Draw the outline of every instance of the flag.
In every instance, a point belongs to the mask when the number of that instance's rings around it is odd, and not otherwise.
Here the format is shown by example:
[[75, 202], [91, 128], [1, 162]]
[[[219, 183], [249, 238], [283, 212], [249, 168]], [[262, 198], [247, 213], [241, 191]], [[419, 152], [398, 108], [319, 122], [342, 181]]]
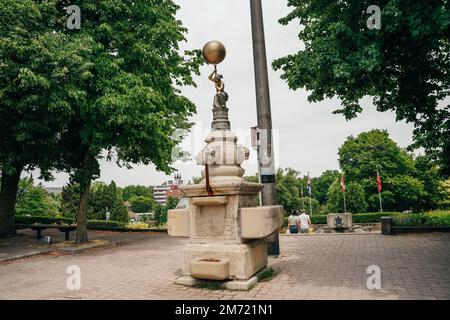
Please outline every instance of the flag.
[[307, 183], [308, 193], [311, 197], [311, 182], [310, 177], [308, 172], [308, 181]]
[[382, 188], [382, 184], [380, 175], [377, 169], [377, 178], [378, 192], [381, 192]]
[[344, 194], [345, 190], [345, 186], [344, 175], [342, 175], [341, 182], [341, 190]]

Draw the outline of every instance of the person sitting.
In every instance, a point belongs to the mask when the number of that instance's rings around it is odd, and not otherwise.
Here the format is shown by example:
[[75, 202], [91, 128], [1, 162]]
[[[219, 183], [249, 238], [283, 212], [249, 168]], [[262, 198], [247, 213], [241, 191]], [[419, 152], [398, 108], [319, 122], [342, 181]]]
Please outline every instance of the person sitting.
[[299, 224], [299, 220], [298, 213], [296, 210], [292, 210], [291, 214], [288, 218], [288, 227], [291, 235], [292, 234], [297, 234], [298, 232]]

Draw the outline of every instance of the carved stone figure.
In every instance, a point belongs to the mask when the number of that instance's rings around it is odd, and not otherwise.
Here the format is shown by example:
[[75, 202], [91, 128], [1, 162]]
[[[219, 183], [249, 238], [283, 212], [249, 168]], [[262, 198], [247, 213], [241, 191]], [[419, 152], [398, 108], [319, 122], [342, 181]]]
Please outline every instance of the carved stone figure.
[[226, 108], [226, 101], [227, 103], [229, 97], [227, 93], [225, 91], [225, 85], [223, 81], [222, 82], [223, 77], [222, 75], [217, 73], [217, 69], [215, 65], [214, 71], [209, 75], [208, 79], [214, 82], [216, 90], [216, 94], [214, 98], [214, 102], [213, 103], [214, 109], [222, 109]]

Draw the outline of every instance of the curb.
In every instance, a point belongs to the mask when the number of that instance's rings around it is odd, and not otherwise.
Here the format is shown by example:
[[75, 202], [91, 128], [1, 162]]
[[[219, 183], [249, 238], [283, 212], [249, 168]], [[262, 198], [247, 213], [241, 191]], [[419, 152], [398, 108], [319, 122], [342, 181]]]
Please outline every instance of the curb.
[[0, 258], [0, 264], [17, 260], [28, 258], [36, 256], [44, 255], [48, 255], [55, 252], [54, 250], [50, 249], [46, 250], [40, 251], [35, 251], [28, 253], [15, 255], [11, 257], [4, 258]]
[[357, 233], [352, 232], [348, 233], [323, 233], [303, 234], [279, 234], [280, 236], [293, 237], [302, 237], [321, 236], [351, 236], [355, 235], [360, 236], [366, 236], [381, 235], [381, 231], [373, 231], [375, 232]]
[[58, 253], [62, 255], [73, 255], [96, 249], [103, 248], [107, 249], [115, 247], [126, 244], [126, 242], [115, 242], [102, 245], [96, 245], [88, 247], [82, 248], [76, 248], [72, 249], [68, 248], [55, 248], [45, 249], [41, 251], [35, 251], [28, 253], [13, 256], [8, 258], [0, 259], [0, 264], [3, 263], [12, 262], [17, 260], [35, 257], [40, 256], [48, 255]]

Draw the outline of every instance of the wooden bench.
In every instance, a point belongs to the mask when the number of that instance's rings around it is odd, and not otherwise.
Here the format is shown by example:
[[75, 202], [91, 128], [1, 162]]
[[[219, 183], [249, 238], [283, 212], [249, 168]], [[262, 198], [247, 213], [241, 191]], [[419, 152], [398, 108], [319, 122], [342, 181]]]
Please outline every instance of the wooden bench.
[[68, 241], [70, 238], [70, 232], [75, 230], [77, 227], [76, 225], [72, 225], [54, 224], [31, 224], [29, 225], [21, 225], [23, 226], [21, 227], [33, 229], [32, 230], [37, 232], [37, 239], [41, 239], [42, 237], [42, 230], [49, 229], [57, 229], [61, 232], [65, 232], [65, 241]]

